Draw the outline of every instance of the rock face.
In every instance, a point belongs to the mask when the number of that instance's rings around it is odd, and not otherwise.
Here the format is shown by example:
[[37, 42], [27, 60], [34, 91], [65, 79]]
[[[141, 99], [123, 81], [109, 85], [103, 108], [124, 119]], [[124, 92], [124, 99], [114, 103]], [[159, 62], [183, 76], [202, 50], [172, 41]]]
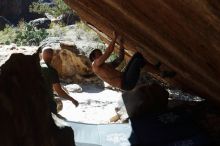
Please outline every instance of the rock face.
[[86, 79], [88, 77], [92, 75], [93, 75], [93, 73], [91, 69], [91, 64], [88, 58], [79, 50], [78, 50], [74, 44], [69, 44], [61, 43], [60, 45], [61, 49], [60, 50], [56, 50], [56, 54], [55, 52], [54, 55], [52, 62], [53, 67], [57, 70], [61, 78], [65, 80], [69, 79], [71, 82], [78, 83], [83, 83]]
[[21, 18], [30, 19], [30, 17], [34, 17], [34, 16], [32, 13], [30, 16], [29, 10], [29, 6], [32, 2], [36, 1], [35, 2], [39, 0], [1, 0], [0, 7], [0, 16], [4, 16], [5, 17], [12, 22], [16, 22], [20, 20]]
[[162, 68], [164, 67], [177, 72], [177, 76], [169, 81], [172, 85], [177, 85], [181, 88], [207, 98], [213, 101], [220, 103], [220, 80], [219, 76], [220, 72], [220, 61], [219, 57], [220, 53], [219, 49], [220, 47], [220, 0], [202, 0], [196, 1], [184, 0], [186, 1], [178, 0], [173, 1], [163, 0], [159, 1], [145, 0], [138, 0], [134, 1], [130, 0], [126, 1], [120, 0], [108, 0], [94, 1], [84, 0], [80, 1], [74, 0], [65, 0], [65, 2], [77, 12], [81, 18], [89, 23], [108, 36], [112, 38], [112, 31], [115, 30], [124, 37], [125, 44], [125, 48], [131, 50], [136, 50], [142, 53], [148, 61], [155, 64], [158, 60], [162, 62]]
[[[94, 83], [103, 86], [103, 81], [102, 81], [96, 76], [95, 76], [91, 70], [91, 63], [88, 58], [89, 54], [93, 49], [98, 48], [102, 49], [105, 48], [105, 44], [97, 40], [98, 37], [96, 33], [93, 31], [86, 32], [86, 31], [80, 28], [76, 25], [72, 25], [65, 27], [64, 31], [58, 27], [59, 31], [58, 32], [60, 36], [56, 37], [49, 37], [44, 40], [40, 43], [40, 46], [44, 47], [45, 46], [51, 46], [55, 51], [53, 62], [53, 66], [57, 69], [60, 76], [65, 82], [72, 83]], [[53, 31], [50, 32], [53, 33]]]
[[51, 22], [52, 21], [47, 18], [39, 18], [34, 20], [33, 20], [29, 22], [31, 25], [39, 29], [41, 28], [48, 29], [50, 26]]
[[2, 117], [0, 121], [0, 127], [1, 145], [8, 146], [14, 146], [18, 145], [29, 146], [64, 146], [62, 145], [70, 146], [74, 146], [74, 140], [73, 133], [72, 129], [67, 127], [61, 128], [57, 127], [54, 122], [51, 115], [49, 108], [48, 94], [44, 85], [44, 82], [41, 73], [39, 62], [39, 54], [29, 55], [25, 56], [22, 52], [17, 54], [12, 54], [10, 57], [0, 69], [0, 113]]
[[66, 13], [65, 13], [58, 17], [57, 19], [62, 22], [66, 25], [70, 25], [75, 24], [75, 23], [80, 21], [80, 20], [79, 16], [72, 12], [68, 12]]

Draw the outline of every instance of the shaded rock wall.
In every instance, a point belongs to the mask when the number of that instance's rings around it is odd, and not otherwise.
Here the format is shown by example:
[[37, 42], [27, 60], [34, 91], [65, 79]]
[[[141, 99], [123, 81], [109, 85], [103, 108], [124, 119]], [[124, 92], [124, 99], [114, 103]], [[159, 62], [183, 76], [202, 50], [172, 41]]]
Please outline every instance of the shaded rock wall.
[[3, 30], [6, 26], [7, 25], [11, 25], [11, 23], [5, 18], [1, 16], [0, 17], [0, 30]]
[[9, 59], [0, 68], [0, 112], [1, 116], [0, 125], [0, 137], [1, 145], [8, 146], [16, 146], [20, 145], [25, 146], [74, 146], [74, 140], [73, 133], [72, 129], [66, 127], [64, 128], [58, 128], [55, 124], [51, 116], [49, 108], [49, 96], [44, 85], [43, 77], [41, 76], [41, 72], [39, 62], [39, 56], [38, 52], [33, 55], [25, 55], [21, 53], [12, 54]]
[[124, 37], [126, 49], [139, 51], [144, 55], [146, 59], [153, 63], [159, 60], [163, 63], [162, 67], [177, 71], [177, 76], [173, 79], [167, 81], [172, 85], [174, 85], [186, 90], [220, 103], [220, 80], [219, 76], [220, 72], [220, 61], [219, 57], [220, 53], [220, 42], [220, 1], [216, 0], [177, 0], [173, 1], [169, 0], [130, 0], [126, 1], [122, 0], [102, 0], [98, 1], [92, 0], [64, 0], [67, 4], [79, 14], [81, 18], [89, 23], [108, 36], [112, 38], [112, 31], [115, 30]]
[[18, 21], [20, 20], [18, 19], [24, 18], [28, 20], [30, 20], [30, 18], [35, 16], [36, 19], [37, 14], [34, 15], [29, 13], [29, 6], [32, 2], [36, 1], [35, 2], [39, 0], [1, 0], [0, 5], [0, 16], [4, 16], [5, 17], [12, 22], [14, 22], [14, 23]]

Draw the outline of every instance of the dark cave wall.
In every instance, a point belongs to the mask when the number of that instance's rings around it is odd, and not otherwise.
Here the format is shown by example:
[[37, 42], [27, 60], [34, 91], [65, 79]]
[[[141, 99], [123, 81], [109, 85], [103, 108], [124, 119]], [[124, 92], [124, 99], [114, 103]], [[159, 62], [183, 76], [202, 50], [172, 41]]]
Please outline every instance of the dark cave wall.
[[1, 0], [0, 3], [0, 16], [2, 16], [8, 19], [11, 23], [15, 24], [23, 18], [28, 21], [35, 18], [37, 18], [41, 15], [30, 13], [29, 10], [29, 5], [33, 3], [31, 2], [36, 2], [39, 0]]

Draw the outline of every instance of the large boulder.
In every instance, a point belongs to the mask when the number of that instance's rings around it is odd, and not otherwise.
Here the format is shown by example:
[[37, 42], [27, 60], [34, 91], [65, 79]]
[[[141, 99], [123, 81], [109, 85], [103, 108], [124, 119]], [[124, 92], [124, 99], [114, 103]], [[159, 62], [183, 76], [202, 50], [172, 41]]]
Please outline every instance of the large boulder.
[[31, 25], [37, 28], [38, 29], [45, 28], [43, 29], [48, 29], [50, 27], [51, 21], [50, 19], [46, 18], [40, 18], [33, 20], [29, 22], [30, 24]]
[[219, 105], [220, 105], [220, 80], [219, 76], [220, 72], [220, 61], [219, 57], [220, 51], [220, 28], [220, 0], [135, 0], [119, 1], [115, 0], [95, 1], [64, 0], [72, 9], [76, 11], [80, 18], [93, 26], [101, 35], [105, 34], [111, 38], [113, 30], [117, 31], [121, 35], [123, 35], [125, 47], [126, 49], [140, 52], [150, 63], [155, 64], [159, 61], [162, 63], [162, 68], [173, 70], [177, 73], [173, 79], [165, 78], [171, 85], [177, 86], [187, 91], [192, 92], [208, 99]]
[[[95, 75], [94, 74], [91, 69], [91, 63], [88, 58], [88, 56], [92, 49], [97, 48], [97, 46], [101, 46], [105, 47], [106, 46], [102, 43], [95, 41], [89, 37], [94, 36], [94, 35], [77, 28], [72, 25], [64, 28], [68, 30], [62, 37], [49, 37], [44, 40], [40, 43], [41, 48], [45, 47], [46, 46], [50, 46], [55, 50], [54, 57], [52, 63], [52, 64], [57, 70], [61, 78], [64, 81], [68, 83], [94, 83], [98, 85], [103, 86], [103, 81], [101, 80]], [[76, 35], [79, 34], [82, 39], [77, 39]]]
[[72, 12], [69, 12], [65, 13], [61, 15], [56, 19], [67, 25], [70, 25], [75, 24], [75, 23], [80, 21], [80, 19], [78, 15], [75, 14], [77, 13], [75, 13], [71, 11]]
[[59, 49], [60, 47], [60, 41], [62, 41], [64, 40], [60, 37], [47, 37], [47, 38], [43, 40], [40, 44], [40, 45], [42, 48], [46, 46], [50, 46], [54, 49]]
[[60, 49], [56, 50], [53, 57], [52, 64], [59, 74], [62, 79], [68, 79], [73, 82], [76, 83], [81, 83], [85, 81], [89, 76], [93, 75], [92, 69], [91, 68], [91, 64], [89, 60], [85, 55], [83, 52], [76, 48], [76, 47], [73, 43], [69, 42], [61, 42], [60, 45]]

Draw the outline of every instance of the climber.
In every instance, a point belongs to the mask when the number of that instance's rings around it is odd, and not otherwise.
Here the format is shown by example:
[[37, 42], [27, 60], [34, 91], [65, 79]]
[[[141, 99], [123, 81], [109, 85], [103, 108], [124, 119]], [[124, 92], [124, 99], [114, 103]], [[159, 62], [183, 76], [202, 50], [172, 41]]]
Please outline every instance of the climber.
[[[103, 54], [101, 50], [97, 49], [94, 50], [90, 53], [89, 58], [92, 63], [92, 68], [95, 74], [97, 74], [100, 78], [108, 83], [113, 86], [119, 88], [123, 90], [130, 90], [134, 88], [139, 78], [140, 70], [145, 66], [147, 67], [148, 71], [154, 73], [159, 72], [158, 66], [159, 68], [160, 64], [160, 63], [154, 66], [145, 60], [141, 53], [137, 52], [133, 56], [126, 67], [124, 72], [121, 72], [115, 69], [123, 60], [124, 58], [124, 51], [123, 42], [121, 38], [119, 42], [120, 48], [120, 50], [119, 57], [114, 60], [113, 62], [109, 62], [107, 63], [105, 62], [110, 56], [114, 49], [115, 44], [117, 39], [117, 35], [114, 31], [113, 35], [113, 39]], [[170, 74], [165, 73], [164, 75], [163, 73], [163, 77], [171, 77]]]
[[58, 95], [58, 96], [68, 100], [72, 102], [76, 107], [79, 105], [78, 101], [73, 98], [66, 93], [62, 87], [61, 87], [59, 78], [58, 73], [51, 65], [51, 63], [53, 55], [53, 49], [50, 47], [44, 47], [42, 50], [42, 58], [40, 62], [41, 67], [42, 75], [44, 78], [47, 86], [47, 90], [49, 91], [50, 100], [50, 104], [51, 112], [57, 115], [57, 105], [54, 98], [53, 89]]

